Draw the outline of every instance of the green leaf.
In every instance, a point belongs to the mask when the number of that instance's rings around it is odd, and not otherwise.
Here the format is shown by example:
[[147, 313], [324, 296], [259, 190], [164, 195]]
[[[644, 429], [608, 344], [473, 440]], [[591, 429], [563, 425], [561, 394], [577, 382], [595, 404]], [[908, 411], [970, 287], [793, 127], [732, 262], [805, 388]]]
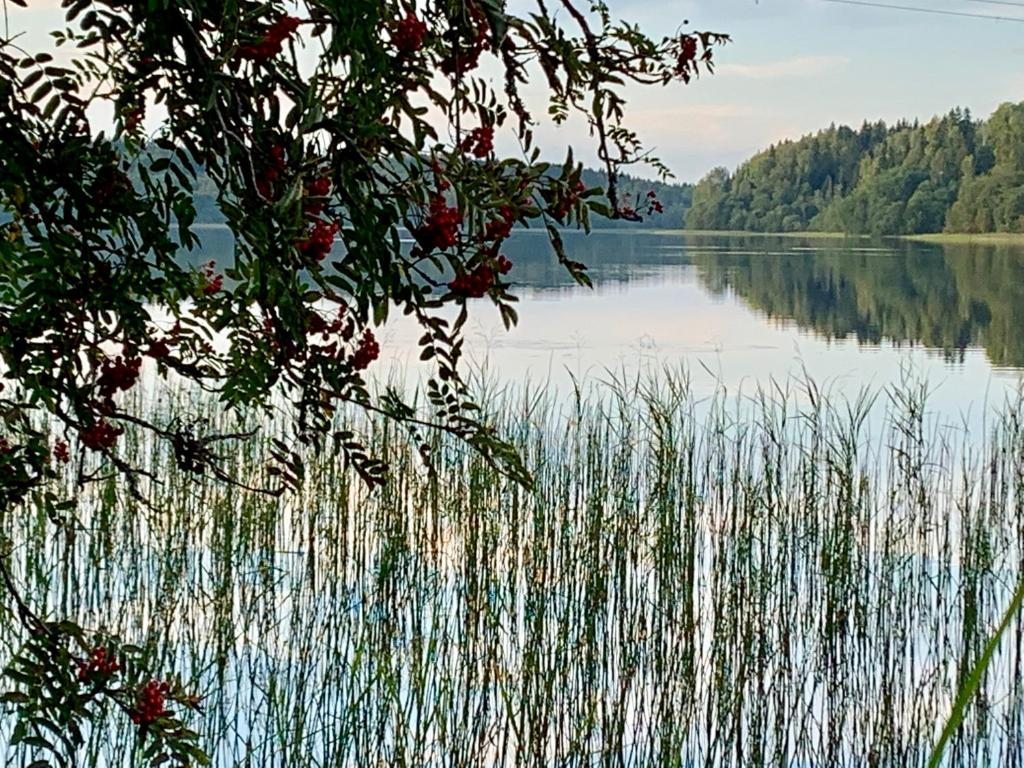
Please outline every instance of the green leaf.
[[942, 761], [946, 745], [962, 724], [966, 713], [966, 708], [977, 692], [982, 682], [988, 667], [1005, 633], [1024, 602], [1024, 579], [1022, 577], [998, 627], [986, 644], [980, 657], [961, 685], [949, 717], [939, 738], [929, 757], [928, 768], [938, 768]]

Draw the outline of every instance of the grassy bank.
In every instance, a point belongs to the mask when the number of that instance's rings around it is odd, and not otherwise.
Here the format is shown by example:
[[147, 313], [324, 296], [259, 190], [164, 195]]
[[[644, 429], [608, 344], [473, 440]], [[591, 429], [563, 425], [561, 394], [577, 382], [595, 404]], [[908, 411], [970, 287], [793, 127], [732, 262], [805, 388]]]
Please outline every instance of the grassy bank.
[[938, 233], [876, 237], [869, 235], [838, 232], [768, 232], [671, 229], [604, 230], [596, 229], [593, 231], [622, 232], [627, 231], [631, 234], [678, 234], [685, 237], [719, 237], [822, 240], [833, 241], [896, 240], [953, 245], [968, 244], [980, 244], [1024, 246], [1024, 233], [991, 233], [977, 234], [955, 233]]
[[784, 238], [789, 239], [806, 239], [839, 240], [847, 239], [856, 240], [867, 239], [868, 236], [860, 235], [855, 235], [839, 232], [762, 232], [725, 230], [721, 231], [713, 230], [698, 230], [682, 229], [680, 233], [688, 236], [703, 237], [711, 236], [730, 237]]
[[[162, 480], [143, 507], [112, 479], [87, 486], [75, 536], [54, 536], [41, 514], [29, 506], [2, 520], [2, 532], [15, 543], [14, 565], [37, 610], [110, 627], [145, 646], [157, 662], [209, 696], [196, 723], [218, 766], [386, 765], [391, 766], [921, 766], [958, 686], [1015, 586], [1024, 547], [1024, 414], [1014, 406], [993, 421], [985, 447], [961, 452], [962, 430], [932, 422], [923, 390], [913, 385], [848, 402], [829, 402], [815, 386], [742, 400], [697, 401], [681, 377], [666, 375], [645, 385], [597, 388], [575, 400], [557, 401], [543, 392], [500, 396], [487, 403], [504, 433], [514, 437], [536, 479], [531, 491], [511, 484], [462, 444], [431, 435], [432, 472], [420, 464], [404, 431], [350, 415], [393, 469], [388, 485], [370, 493], [333, 457], [309, 462], [301, 494], [274, 499], [181, 474], [165, 451], [126, 435], [125, 450]], [[1019, 620], [1007, 635], [948, 764], [1024, 766], [1016, 735], [1024, 730], [1024, 682], [1017, 674], [1024, 647]], [[132, 726], [111, 712], [111, 730], [91, 739], [77, 766], [134, 765]], [[229, 469], [250, 484], [269, 483], [264, 450], [255, 445], [230, 454]], [[178, 414], [236, 430], [212, 401], [181, 398]], [[16, 621], [0, 623], [4, 651], [17, 644]], [[5, 750], [12, 763], [31, 759]], [[0, 747], [10, 726], [0, 720]]]
[[1001, 245], [1024, 246], [1024, 233], [988, 233], [978, 234], [956, 233], [935, 233], [933, 234], [911, 235], [902, 236], [903, 239], [920, 242], [955, 245], [966, 244]]

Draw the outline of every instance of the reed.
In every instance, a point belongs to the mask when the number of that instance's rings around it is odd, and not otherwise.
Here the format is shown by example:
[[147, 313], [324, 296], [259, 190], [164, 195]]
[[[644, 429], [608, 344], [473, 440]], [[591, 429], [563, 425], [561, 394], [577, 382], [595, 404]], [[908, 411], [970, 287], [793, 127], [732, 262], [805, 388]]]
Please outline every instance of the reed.
[[[912, 384], [843, 401], [809, 382], [700, 401], [691, 395], [685, 375], [667, 370], [657, 376], [596, 385], [567, 398], [533, 388], [490, 393], [484, 405], [518, 445], [536, 480], [531, 490], [512, 484], [459, 442], [432, 435], [433, 468], [423, 467], [402, 430], [345, 412], [393, 467], [389, 484], [371, 493], [329, 455], [310, 460], [301, 492], [275, 499], [181, 474], [160, 447], [136, 438], [125, 448], [161, 481], [146, 488], [153, 504], [140, 506], [113, 480], [79, 490], [80, 510], [75, 534], [58, 536], [31, 506], [2, 521], [2, 533], [16, 543], [15, 569], [36, 609], [49, 615], [69, 614], [122, 633], [209, 697], [199, 727], [217, 766], [924, 766], [950, 708], [1017, 587], [1024, 541], [1024, 409], [1018, 401], [993, 412], [985, 435], [969, 435], [928, 415], [926, 391]], [[1023, 766], [1022, 622], [1013, 617], [945, 754], [947, 766]], [[132, 728], [113, 715], [78, 760], [84, 766], [134, 765]], [[247, 445], [230, 458], [233, 470], [252, 484], [266, 481], [266, 445]], [[216, 404], [178, 394], [166, 417], [187, 413], [234, 430]], [[0, 646], [7, 653], [19, 643], [18, 624], [3, 617]], [[14, 765], [33, 758], [5, 750]], [[0, 746], [11, 724], [1, 722]]]

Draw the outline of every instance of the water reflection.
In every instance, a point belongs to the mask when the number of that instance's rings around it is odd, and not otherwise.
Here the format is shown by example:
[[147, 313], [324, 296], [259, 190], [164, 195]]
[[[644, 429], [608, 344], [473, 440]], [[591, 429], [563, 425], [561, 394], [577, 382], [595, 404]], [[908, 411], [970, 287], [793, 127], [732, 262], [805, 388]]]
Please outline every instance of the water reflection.
[[[963, 363], [972, 349], [982, 350], [991, 367], [1024, 369], [1024, 340], [1018, 330], [1024, 315], [1024, 247], [1003, 245], [948, 245], [806, 237], [700, 236], [669, 232], [568, 232], [563, 235], [569, 257], [588, 265], [595, 292], [577, 286], [556, 261], [543, 231], [518, 232], [502, 250], [516, 264], [510, 276], [524, 301], [521, 326], [508, 336], [496, 323], [480, 330], [487, 351], [515, 345], [580, 348], [581, 333], [603, 339], [617, 338], [630, 329], [622, 344], [633, 350], [646, 339], [650, 346], [673, 354], [700, 347], [677, 344], [681, 325], [697, 323], [716, 339], [713, 349], [727, 351], [735, 343], [792, 347], [772, 330], [794, 324], [800, 333], [789, 335], [807, 346], [849, 356], [847, 346], [806, 343], [845, 340], [862, 347], [911, 346], [938, 352], [947, 363]], [[191, 256], [195, 264], [212, 257], [223, 267], [230, 263], [231, 241], [226, 229], [203, 231], [204, 249]], [[622, 349], [595, 349], [588, 365], [616, 365], [623, 361]], [[543, 328], [532, 331], [529, 312], [544, 314]], [[615, 295], [614, 306], [589, 307], [587, 302]], [[480, 301], [473, 316], [487, 320], [486, 301]], [[527, 305], [555, 301], [558, 309], [542, 310]]]
[[[653, 234], [597, 233], [589, 237], [573, 236], [565, 238], [571, 257], [587, 263], [599, 289], [612, 289], [620, 283], [671, 281], [682, 267], [695, 265], [701, 285], [714, 296], [733, 296], [773, 320], [790, 321], [826, 340], [854, 338], [862, 344], [877, 345], [883, 341], [923, 346], [940, 351], [950, 361], [962, 362], [967, 348], [981, 346], [994, 366], [1024, 368], [1024, 337], [1018, 332], [1024, 315], [1024, 247], [1003, 245], [939, 245], [892, 241], [873, 245], [863, 241], [804, 238], [722, 237]], [[573, 283], [552, 260], [537, 237], [528, 235], [515, 238], [505, 249], [517, 264], [516, 278], [534, 290], [565, 293]]]
[[921, 345], [941, 351], [949, 360], [961, 362], [968, 347], [981, 346], [993, 365], [1024, 367], [1024, 341], [1019, 332], [1024, 303], [1024, 249], [1002, 246], [928, 246], [901, 243], [884, 252], [861, 253], [841, 246], [769, 255], [698, 250], [691, 255], [703, 283], [714, 293], [733, 292], [747, 304], [774, 319], [789, 319], [827, 339], [855, 337], [861, 343], [877, 344], [883, 340]]

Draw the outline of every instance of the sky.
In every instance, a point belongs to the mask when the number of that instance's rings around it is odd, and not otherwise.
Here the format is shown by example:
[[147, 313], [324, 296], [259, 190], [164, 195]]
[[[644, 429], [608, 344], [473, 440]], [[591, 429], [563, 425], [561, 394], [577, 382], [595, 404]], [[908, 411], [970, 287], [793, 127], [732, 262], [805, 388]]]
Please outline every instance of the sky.
[[[663, 89], [636, 89], [630, 93], [629, 103], [634, 127], [681, 181], [695, 181], [716, 165], [732, 168], [757, 151], [786, 138], [796, 138], [836, 123], [858, 126], [865, 120], [927, 119], [961, 105], [979, 117], [987, 117], [1001, 102], [1024, 101], [1024, 23], [839, 4], [816, 0], [608, 0], [614, 13], [637, 22], [650, 34], [671, 34], [687, 19], [691, 27], [728, 33], [733, 41], [717, 52], [717, 73], [686, 86], [679, 84]], [[975, 0], [878, 0], [884, 3], [963, 13], [1024, 18], [1024, 2], [997, 4]], [[558, 132], [546, 129], [537, 132], [542, 143], [557, 143]], [[586, 142], [584, 129], [573, 126], [573, 144]], [[512, 8], [526, 5], [517, 0]]]
[[[927, 119], [959, 105], [984, 118], [1003, 101], [1024, 101], [1024, 0], [876, 0], [883, 3], [956, 13], [1016, 18], [1022, 21], [925, 13], [812, 0], [607, 0], [613, 15], [638, 23], [645, 32], [658, 37], [693, 28], [728, 33], [733, 41], [717, 51], [717, 73], [686, 85], [674, 84], [666, 88], [631, 88], [626, 92], [630, 125], [682, 181], [696, 181], [715, 166], [732, 168], [757, 151], [783, 139], [796, 138], [836, 123], [858, 126], [865, 120]], [[547, 157], [564, 158], [566, 145], [572, 145], [582, 160], [597, 164], [585, 124], [577, 119], [560, 128], [542, 124], [534, 134]], [[29, 0], [29, 11], [12, 8], [12, 26], [29, 31], [28, 43], [61, 23], [57, 0]], [[510, 12], [529, 10], [532, 0], [509, 0]], [[497, 149], [513, 151], [515, 144], [498, 136]]]

